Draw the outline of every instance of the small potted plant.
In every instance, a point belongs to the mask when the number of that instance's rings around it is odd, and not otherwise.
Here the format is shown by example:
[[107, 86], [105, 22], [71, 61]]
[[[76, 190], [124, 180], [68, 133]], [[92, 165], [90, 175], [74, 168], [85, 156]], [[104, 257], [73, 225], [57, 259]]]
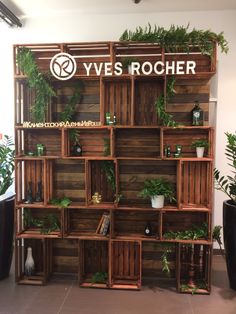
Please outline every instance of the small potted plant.
[[174, 195], [173, 189], [171, 183], [161, 176], [160, 178], [152, 179], [146, 179], [144, 183], [144, 187], [138, 195], [144, 198], [149, 198], [151, 199], [152, 207], [155, 208], [162, 208], [164, 205], [164, 199], [166, 198], [170, 201], [171, 201], [175, 200]]
[[209, 146], [209, 144], [207, 140], [203, 139], [199, 139], [195, 141], [194, 141], [191, 146], [191, 147], [196, 149], [196, 153], [198, 158], [202, 158], [204, 156], [204, 152], [205, 148], [208, 148]]
[[9, 192], [9, 188], [13, 183], [14, 161], [14, 157], [15, 153], [14, 148], [14, 144], [12, 138], [6, 135], [4, 135], [0, 142], [0, 279], [6, 278], [9, 274], [11, 264], [13, 247], [14, 206], [14, 193]]

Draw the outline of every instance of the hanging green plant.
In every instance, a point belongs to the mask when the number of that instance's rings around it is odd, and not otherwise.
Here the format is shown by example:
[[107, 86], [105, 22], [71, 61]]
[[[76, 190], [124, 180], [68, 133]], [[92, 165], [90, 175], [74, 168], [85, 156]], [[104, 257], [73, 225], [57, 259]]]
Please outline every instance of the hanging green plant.
[[116, 185], [115, 174], [114, 165], [113, 161], [107, 160], [103, 160], [101, 166], [102, 164], [102, 170], [104, 171], [106, 178], [107, 181], [110, 185], [113, 192], [117, 191], [116, 190]]
[[33, 119], [37, 122], [44, 122], [45, 120], [47, 105], [50, 99], [50, 97], [55, 96], [55, 92], [49, 83], [49, 76], [45, 75], [40, 72], [36, 63], [35, 58], [33, 52], [29, 49], [25, 47], [19, 49], [16, 58], [17, 63], [21, 71], [27, 76], [27, 80], [30, 88], [35, 89], [35, 101], [31, 108], [32, 114]]
[[198, 30], [194, 28], [192, 31], [189, 31], [189, 23], [186, 27], [184, 26], [179, 26], [171, 25], [170, 29], [165, 29], [162, 27], [155, 25], [153, 29], [149, 22], [148, 26], [143, 28], [140, 26], [135, 29], [135, 31], [127, 30], [126, 29], [120, 38], [120, 41], [130, 41], [147, 42], [156, 43], [163, 47], [168, 52], [176, 52], [181, 51], [189, 53], [192, 47], [197, 47], [200, 51], [203, 54], [212, 56], [214, 49], [214, 42], [220, 47], [222, 52], [227, 53], [229, 49], [227, 40], [224, 37], [224, 33], [222, 32], [218, 34], [215, 33], [210, 30]]
[[166, 106], [169, 100], [174, 94], [174, 89], [175, 79], [176, 78], [172, 77], [167, 80], [166, 92], [166, 96], [163, 95], [165, 94], [162, 94], [156, 99], [155, 106], [156, 111], [160, 120], [160, 122], [163, 126], [167, 126], [174, 127], [178, 126], [179, 124], [173, 120], [173, 115], [170, 114], [165, 111]]

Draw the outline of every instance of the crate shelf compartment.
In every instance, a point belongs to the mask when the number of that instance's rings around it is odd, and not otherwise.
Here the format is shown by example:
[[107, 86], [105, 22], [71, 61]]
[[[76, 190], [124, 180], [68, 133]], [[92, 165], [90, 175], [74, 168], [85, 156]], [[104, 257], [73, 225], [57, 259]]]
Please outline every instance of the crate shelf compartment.
[[109, 250], [108, 241], [79, 240], [79, 282], [80, 286], [92, 288], [90, 287], [109, 288], [109, 272], [108, 268], [109, 260]]
[[[126, 211], [115, 209], [114, 213], [113, 236], [118, 238], [123, 237], [121, 238], [139, 239], [146, 240], [155, 239], [159, 238], [160, 218], [160, 212], [156, 211], [150, 211], [146, 210], [140, 211], [130, 211], [132, 210]], [[148, 226], [150, 230], [150, 235], [145, 235], [145, 228]]]
[[64, 224], [65, 227], [64, 232], [64, 237], [78, 237], [82, 236], [83, 237], [100, 238], [109, 237], [110, 219], [111, 218], [110, 211], [102, 209], [87, 209], [69, 208], [65, 209], [65, 213]]
[[102, 107], [103, 105], [103, 112], [101, 109], [101, 121], [106, 125], [106, 113], [110, 113], [110, 119], [113, 123], [114, 119], [114, 116], [116, 116], [116, 123], [119, 125], [130, 125], [132, 120], [131, 105], [131, 101], [132, 97], [131, 92], [131, 81], [129, 78], [119, 77], [121, 78], [110, 80], [104, 79], [102, 83], [103, 83], [102, 87], [104, 91], [103, 100]]
[[[28, 128], [22, 129], [18, 128], [16, 131], [16, 157], [24, 156], [26, 157], [32, 154], [36, 157], [37, 155], [37, 144], [43, 144], [45, 148], [44, 156], [48, 158], [59, 157], [62, 155], [62, 150], [61, 146], [62, 136], [61, 130], [57, 128]], [[41, 156], [38, 157], [41, 158]]]
[[85, 162], [86, 161], [82, 160], [59, 159], [51, 163], [47, 172], [48, 178], [47, 176], [48, 192], [48, 200], [53, 199], [60, 199], [66, 197], [70, 199], [73, 203], [71, 204], [72, 206], [77, 204], [80, 205], [82, 204], [85, 205]]
[[34, 159], [30, 160], [16, 160], [15, 174], [15, 179], [17, 184], [16, 187], [16, 204], [28, 203], [32, 203], [36, 205], [39, 204], [43, 204], [45, 200], [45, 180], [44, 182], [45, 174], [44, 176], [45, 168], [45, 160], [39, 159], [41, 160]]
[[115, 129], [115, 146], [116, 148], [115, 153], [116, 157], [131, 157], [140, 158], [138, 157], [145, 158], [156, 158], [160, 157], [160, 130], [151, 128], [124, 128], [120, 129]]
[[112, 240], [111, 245], [111, 288], [116, 289], [129, 289], [134, 290], [132, 289], [139, 290], [141, 287], [141, 256], [142, 246], [141, 241], [136, 241]]
[[106, 205], [110, 205], [114, 204], [115, 200], [116, 190], [116, 163], [112, 160], [86, 160], [87, 174], [87, 199], [88, 205], [93, 205], [92, 198], [96, 192], [101, 196], [101, 201], [99, 206]]
[[[144, 199], [139, 196], [139, 192], [143, 189], [144, 185], [144, 181], [147, 179], [155, 179], [160, 177], [164, 177], [173, 184], [174, 191], [176, 188], [176, 183], [177, 177], [176, 173], [177, 167], [177, 161], [149, 160], [137, 160], [134, 159], [130, 160], [118, 160], [119, 178], [119, 192], [122, 196], [119, 203], [120, 206], [128, 206], [132, 207], [135, 206], [139, 207], [146, 206], [151, 209], [151, 203], [150, 199]], [[170, 205], [174, 206], [177, 204], [170, 204], [166, 200], [165, 207]]]
[[177, 251], [177, 288], [178, 292], [184, 293], [199, 294], [210, 294], [210, 272], [212, 256], [212, 249], [211, 245], [195, 244], [183, 244], [179, 243]]
[[[52, 271], [52, 244], [50, 239], [16, 239], [15, 262], [16, 260], [16, 281], [20, 284], [42, 285], [46, 284], [47, 281]], [[29, 276], [25, 275], [25, 263], [27, 255], [27, 250], [28, 246], [32, 248], [32, 255], [34, 260], [35, 268], [33, 275]]]
[[[150, 242], [147, 241], [142, 243], [142, 283], [149, 286], [162, 288], [168, 288], [176, 286], [176, 243], [160, 243]], [[163, 268], [164, 266], [163, 260], [165, 260], [163, 256], [165, 255], [168, 267], [164, 272]]]
[[213, 166], [211, 161], [201, 161], [203, 162], [195, 161], [185, 161], [181, 160], [181, 167], [180, 171], [181, 175], [181, 182], [180, 184], [181, 188], [180, 207], [186, 207], [190, 206], [198, 208], [204, 207], [211, 208], [211, 196], [213, 189], [213, 178], [208, 174], [212, 173], [212, 168]]
[[30, 208], [18, 207], [16, 210], [16, 220], [17, 226], [16, 233], [17, 237], [22, 238], [57, 238], [62, 236], [62, 216], [61, 209], [54, 208]]
[[[200, 140], [205, 140], [211, 143], [210, 136], [211, 138], [211, 131], [213, 131], [209, 128], [201, 128], [203, 129], [195, 128], [180, 128], [172, 129], [174, 128], [171, 128], [167, 129], [163, 129], [163, 156], [165, 157], [164, 151], [165, 147], [169, 146], [170, 148], [172, 158], [176, 152], [176, 145], [181, 145], [181, 158], [195, 158], [196, 156], [196, 149], [191, 147], [192, 143], [197, 140], [202, 139]], [[205, 149], [204, 157], [211, 157], [212, 155], [212, 149], [210, 146], [209, 149]]]
[[100, 84], [99, 79], [93, 80], [89, 79], [87, 80], [83, 80], [83, 83], [78, 83], [78, 80], [72, 80], [65, 82], [58, 81], [54, 82], [54, 89], [56, 92], [56, 96], [51, 106], [52, 116], [52, 120], [56, 122], [64, 120], [62, 119], [61, 114], [63, 112], [76, 91], [80, 90], [80, 98], [75, 106], [75, 111], [72, 120], [78, 122], [87, 121], [100, 122]]
[[134, 107], [134, 124], [139, 126], [140, 125], [158, 125], [158, 117], [155, 106], [155, 103], [159, 95], [163, 95], [164, 91], [164, 81], [163, 77], [157, 77], [155, 78], [149, 78], [135, 80], [135, 84]]
[[70, 136], [71, 132], [78, 132], [78, 137], [82, 150], [81, 157], [98, 157], [111, 156], [110, 144], [111, 142], [110, 130], [107, 128], [95, 128], [87, 129], [83, 128], [69, 129], [65, 129], [65, 157], [77, 157], [73, 152], [73, 144], [71, 140], [70, 141]]
[[[208, 212], [198, 212], [194, 211], [190, 212], [178, 211], [173, 212], [168, 212], [162, 213], [163, 217], [162, 218], [162, 240], [186, 240], [183, 238], [171, 238], [180, 233], [187, 231], [195, 230], [195, 232], [200, 234], [200, 230], [205, 233], [205, 237], [203, 236], [195, 240], [201, 240], [205, 241], [209, 239], [209, 233], [210, 227], [209, 225], [211, 217]], [[187, 239], [193, 242], [194, 239]]]

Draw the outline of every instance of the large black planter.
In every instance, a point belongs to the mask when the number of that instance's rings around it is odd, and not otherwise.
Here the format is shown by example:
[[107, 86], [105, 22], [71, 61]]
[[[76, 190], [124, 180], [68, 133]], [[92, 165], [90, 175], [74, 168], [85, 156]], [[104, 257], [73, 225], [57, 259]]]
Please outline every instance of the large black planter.
[[223, 226], [224, 242], [226, 259], [227, 269], [230, 287], [231, 289], [236, 290], [236, 207], [231, 200], [228, 200], [223, 202]]
[[9, 276], [10, 267], [11, 267], [13, 247], [13, 241], [14, 219], [14, 195], [8, 195], [8, 196], [0, 198], [0, 279], [3, 279]]

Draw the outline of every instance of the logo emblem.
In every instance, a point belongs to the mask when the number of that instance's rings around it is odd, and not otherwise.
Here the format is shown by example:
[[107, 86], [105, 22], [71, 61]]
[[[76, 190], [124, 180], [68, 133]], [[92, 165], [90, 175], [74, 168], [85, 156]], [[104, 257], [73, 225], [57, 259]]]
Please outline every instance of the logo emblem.
[[71, 78], [75, 73], [77, 68], [76, 62], [74, 58], [74, 57], [67, 53], [57, 53], [52, 59], [50, 63], [50, 70], [54, 77], [55, 77], [60, 80], [67, 80]]

